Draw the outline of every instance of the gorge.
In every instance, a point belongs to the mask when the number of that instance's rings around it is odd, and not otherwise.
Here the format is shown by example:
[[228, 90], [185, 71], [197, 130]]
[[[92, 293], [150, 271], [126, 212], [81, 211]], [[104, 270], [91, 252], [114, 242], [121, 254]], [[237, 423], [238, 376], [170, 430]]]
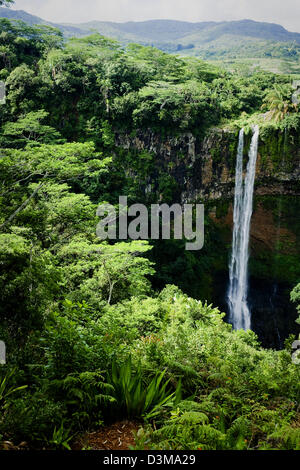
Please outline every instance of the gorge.
[[[297, 313], [289, 298], [291, 287], [298, 281], [299, 235], [297, 215], [300, 209], [299, 198], [300, 190], [299, 186], [300, 168], [299, 135], [295, 132], [272, 131], [268, 134], [262, 129], [258, 146], [253, 203], [253, 212], [249, 243], [251, 252], [249, 263], [249, 305], [252, 312], [252, 327], [264, 345], [279, 348], [283, 347], [283, 341], [292, 332], [299, 331], [295, 321]], [[146, 177], [138, 169], [131, 169], [141, 190], [145, 192], [146, 199], [157, 201], [168, 196], [160, 188], [161, 175], [167, 173], [173, 199], [178, 202], [204, 202], [208, 220], [218, 244], [213, 246], [217, 256], [211, 253], [210, 240], [206, 240], [204, 249], [198, 255], [198, 260], [205, 260], [206, 270], [205, 278], [199, 279], [198, 284], [193, 277], [194, 290], [189, 284], [187, 287], [180, 271], [170, 274], [172, 281], [183, 284], [191, 295], [206, 298], [228, 313], [228, 321], [230, 321], [227, 297], [229, 281], [228, 265], [231, 258], [231, 247], [233, 228], [233, 205], [235, 190], [236, 157], [238, 148], [239, 131], [228, 128], [211, 128], [203, 137], [190, 134], [162, 136], [152, 131], [138, 131], [132, 136], [116, 133], [115, 137], [117, 146], [132, 152], [149, 152], [153, 159], [154, 165], [152, 171]], [[251, 146], [252, 134], [251, 130], [244, 133], [243, 157], [246, 161]], [[165, 263], [171, 260], [166, 256]]]

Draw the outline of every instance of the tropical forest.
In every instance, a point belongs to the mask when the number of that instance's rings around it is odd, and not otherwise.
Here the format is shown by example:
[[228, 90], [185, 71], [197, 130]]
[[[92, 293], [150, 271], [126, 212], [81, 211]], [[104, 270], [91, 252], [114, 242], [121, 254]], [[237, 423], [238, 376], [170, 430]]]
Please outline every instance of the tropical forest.
[[[201, 57], [202, 47], [160, 47], [159, 37], [155, 44], [115, 38], [95, 30], [73, 35], [49, 24], [38, 24], [0, 15], [0, 448], [4, 451], [78, 450], [211, 451], [300, 450], [300, 109], [299, 40], [287, 44], [295, 67], [273, 71], [267, 67], [228, 62], [234, 52], [227, 52], [225, 66], [219, 48], [215, 62], [207, 52]], [[203, 224], [204, 237], [202, 249], [186, 249], [188, 236], [174, 237], [175, 222], [170, 215], [169, 237], [145, 237], [131, 215], [128, 220], [136, 224], [136, 235], [102, 239], [97, 234], [100, 205], [115, 207], [119, 227], [119, 197], [126, 197], [128, 207], [136, 205], [170, 207], [192, 206], [192, 225], [196, 225], [196, 207], [204, 207]], [[283, 52], [286, 43], [267, 40], [262, 54]], [[245, 47], [245, 60], [259, 50]], [[14, 12], [1, 0], [2, 11]]]

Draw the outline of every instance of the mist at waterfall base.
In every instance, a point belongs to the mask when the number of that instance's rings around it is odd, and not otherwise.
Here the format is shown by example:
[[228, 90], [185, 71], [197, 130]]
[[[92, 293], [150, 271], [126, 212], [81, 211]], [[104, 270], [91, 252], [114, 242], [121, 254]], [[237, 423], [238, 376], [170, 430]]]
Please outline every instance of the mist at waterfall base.
[[[299, 315], [294, 304], [290, 302], [290, 292], [293, 286], [281, 282], [279, 283], [273, 280], [262, 280], [250, 276], [248, 283], [248, 307], [251, 313], [251, 328], [257, 335], [260, 343], [266, 348], [282, 349], [286, 340], [290, 334], [298, 335], [300, 332], [300, 327], [295, 322]], [[214, 279], [215, 284], [214, 301], [221, 311], [227, 312], [225, 319], [230, 324], [227, 294], [224, 296], [229, 283], [229, 277], [220, 272]]]

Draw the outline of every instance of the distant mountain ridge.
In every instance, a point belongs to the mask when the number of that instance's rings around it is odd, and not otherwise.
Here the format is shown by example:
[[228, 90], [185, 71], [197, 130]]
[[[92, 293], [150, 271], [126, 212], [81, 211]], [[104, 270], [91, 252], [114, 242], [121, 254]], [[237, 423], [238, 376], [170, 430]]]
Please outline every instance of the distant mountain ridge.
[[30, 25], [41, 24], [56, 27], [62, 31], [65, 37], [83, 37], [96, 31], [108, 37], [114, 38], [124, 44], [131, 42], [154, 46], [168, 52], [178, 52], [202, 57], [207, 59], [212, 58], [261, 57], [276, 56], [276, 48], [279, 44], [282, 56], [294, 59], [300, 57], [300, 34], [287, 31], [283, 26], [276, 24], [249, 20], [214, 22], [200, 22], [194, 23], [172, 20], [153, 20], [138, 22], [128, 22], [122, 23], [98, 21], [92, 21], [80, 24], [64, 24], [52, 23], [30, 14], [22, 10], [16, 10], [0, 7], [0, 16], [12, 20], [21, 20]]
[[28, 13], [23, 10], [13, 10], [9, 8], [0, 7], [0, 18], [6, 18], [10, 20], [19, 20], [24, 22], [29, 25], [46, 25], [54, 27], [59, 29], [68, 37], [73, 35], [76, 36], [81, 36], [90, 34], [90, 31], [84, 31], [80, 28], [75, 26], [64, 27], [60, 24], [53, 23], [45, 20], [37, 16], [32, 15]]
[[288, 31], [280, 25], [271, 23], [264, 23], [251, 20], [230, 21], [222, 22], [202, 22], [196, 23], [184, 22], [173, 20], [147, 20], [149, 21], [120, 23], [108, 22], [100, 22], [94, 21], [78, 25], [78, 27], [86, 29], [91, 28], [100, 29], [106, 25], [126, 34], [133, 34], [141, 39], [156, 40], [162, 41], [163, 40], [180, 40], [192, 34], [198, 33], [202, 40], [207, 42], [215, 39], [225, 34], [234, 34], [276, 41], [297, 41], [300, 45], [300, 33], [292, 33]]

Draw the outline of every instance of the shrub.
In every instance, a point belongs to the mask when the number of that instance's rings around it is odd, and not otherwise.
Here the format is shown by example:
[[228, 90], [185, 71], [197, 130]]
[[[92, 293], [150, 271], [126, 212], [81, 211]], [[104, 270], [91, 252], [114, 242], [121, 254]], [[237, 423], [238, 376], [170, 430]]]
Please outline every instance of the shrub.
[[178, 384], [176, 391], [172, 393], [170, 385], [170, 380], [164, 380], [166, 371], [156, 373], [151, 382], [147, 384], [144, 379], [142, 370], [139, 366], [134, 372], [132, 365], [131, 357], [129, 357], [125, 363], [120, 366], [113, 362], [111, 375], [109, 379], [110, 383], [114, 386], [117, 405], [120, 410], [126, 413], [128, 417], [142, 417], [150, 419], [159, 414], [162, 408], [166, 406], [171, 406], [179, 400], [181, 393], [181, 384]]

